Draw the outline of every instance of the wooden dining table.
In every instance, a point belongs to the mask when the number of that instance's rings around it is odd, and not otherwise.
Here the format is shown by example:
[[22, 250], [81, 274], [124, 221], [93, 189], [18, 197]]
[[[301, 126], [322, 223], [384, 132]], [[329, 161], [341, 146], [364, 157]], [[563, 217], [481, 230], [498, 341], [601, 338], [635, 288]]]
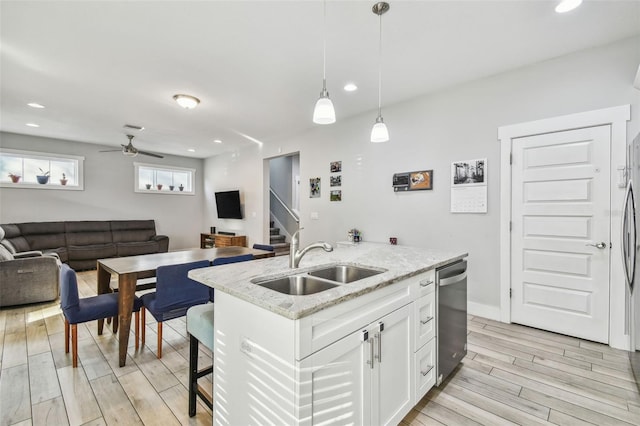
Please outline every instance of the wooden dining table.
[[[113, 258], [97, 260], [97, 294], [111, 293], [110, 283], [112, 274], [116, 274], [118, 278], [119, 334], [119, 367], [125, 366], [132, 314], [134, 296], [138, 279], [155, 277], [156, 269], [160, 266], [180, 264], [204, 260], [212, 261], [217, 258], [229, 257], [249, 254], [253, 254], [256, 259], [274, 256], [274, 252], [235, 246], [218, 248], [198, 249]], [[105, 320], [98, 320], [98, 334], [102, 334]]]

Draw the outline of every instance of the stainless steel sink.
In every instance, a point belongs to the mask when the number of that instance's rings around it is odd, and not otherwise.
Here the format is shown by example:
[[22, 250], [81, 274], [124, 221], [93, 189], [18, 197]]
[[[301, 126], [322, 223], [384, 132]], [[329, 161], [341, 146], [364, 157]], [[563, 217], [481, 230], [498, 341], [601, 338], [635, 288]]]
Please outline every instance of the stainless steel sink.
[[316, 279], [312, 277], [301, 275], [296, 275], [260, 282], [255, 282], [254, 284], [288, 295], [308, 295], [320, 292], [336, 287], [338, 285], [332, 283]]
[[333, 265], [333, 266], [312, 271], [309, 272], [309, 275], [341, 283], [349, 283], [383, 273], [383, 271], [369, 268], [346, 265]]

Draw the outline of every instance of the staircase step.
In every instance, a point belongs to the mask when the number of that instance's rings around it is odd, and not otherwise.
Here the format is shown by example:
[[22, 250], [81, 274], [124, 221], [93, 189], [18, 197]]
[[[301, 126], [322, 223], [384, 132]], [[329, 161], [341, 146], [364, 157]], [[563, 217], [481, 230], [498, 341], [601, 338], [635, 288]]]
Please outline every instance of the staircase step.
[[290, 251], [290, 243], [282, 242], [284, 243], [276, 243], [271, 245], [274, 247], [275, 256], [280, 256], [289, 255]]
[[284, 235], [271, 235], [270, 238], [270, 244], [273, 245], [275, 244], [273, 243], [284, 243], [286, 238], [286, 236]]
[[272, 227], [270, 229], [270, 235], [279, 235], [280, 233], [280, 228], [276, 228]]

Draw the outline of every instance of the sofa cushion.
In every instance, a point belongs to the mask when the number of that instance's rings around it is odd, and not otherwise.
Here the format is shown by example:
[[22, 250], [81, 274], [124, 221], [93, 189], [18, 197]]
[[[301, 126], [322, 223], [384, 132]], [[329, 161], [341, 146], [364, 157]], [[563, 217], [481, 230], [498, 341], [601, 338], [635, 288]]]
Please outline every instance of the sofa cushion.
[[111, 227], [113, 238], [113, 242], [132, 242], [149, 241], [152, 237], [156, 235], [154, 220], [132, 220], [128, 221], [111, 221]]
[[2, 261], [13, 260], [14, 258], [13, 254], [5, 247], [2, 245], [0, 245], [0, 261]]
[[115, 257], [117, 252], [115, 244], [111, 243], [107, 243], [105, 244], [95, 244], [76, 246], [78, 245], [72, 245], [68, 246], [68, 260], [91, 260]]
[[159, 246], [158, 242], [154, 241], [147, 241], [143, 242], [123, 242], [115, 243], [117, 248], [117, 256], [121, 257], [124, 256], [132, 256], [159, 252]]
[[69, 247], [76, 246], [111, 243], [112, 241], [110, 223], [107, 221], [77, 221], [75, 222], [66, 222], [65, 224], [67, 235], [67, 244]]
[[23, 241], [19, 241], [20, 237], [12, 239], [7, 237], [15, 247], [18, 252], [33, 250], [44, 250], [66, 246], [66, 242], [64, 230], [64, 222], [33, 222], [31, 223], [22, 223], [18, 225], [23, 239], [27, 241], [28, 247], [24, 247]]
[[62, 247], [54, 249], [42, 251], [44, 255], [55, 253], [58, 257], [62, 263], [66, 263], [68, 260], [68, 252], [66, 247]]

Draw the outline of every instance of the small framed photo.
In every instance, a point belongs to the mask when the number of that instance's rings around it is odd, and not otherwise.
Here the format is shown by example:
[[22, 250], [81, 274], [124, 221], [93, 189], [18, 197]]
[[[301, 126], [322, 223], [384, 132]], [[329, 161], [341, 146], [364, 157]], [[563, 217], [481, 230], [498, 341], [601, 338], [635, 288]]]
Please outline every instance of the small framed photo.
[[409, 176], [409, 190], [429, 190], [433, 189], [433, 170], [427, 170], [423, 171], [410, 172]]
[[330, 201], [342, 201], [342, 191], [340, 190], [331, 190], [330, 193]]
[[334, 176], [330, 176], [330, 186], [332, 187], [341, 186], [341, 175], [338, 175]]
[[310, 178], [310, 198], [319, 198], [321, 194], [321, 181], [320, 177], [315, 177], [317, 178]]
[[332, 173], [341, 172], [342, 170], [342, 161], [335, 161], [330, 163], [330, 172]]

